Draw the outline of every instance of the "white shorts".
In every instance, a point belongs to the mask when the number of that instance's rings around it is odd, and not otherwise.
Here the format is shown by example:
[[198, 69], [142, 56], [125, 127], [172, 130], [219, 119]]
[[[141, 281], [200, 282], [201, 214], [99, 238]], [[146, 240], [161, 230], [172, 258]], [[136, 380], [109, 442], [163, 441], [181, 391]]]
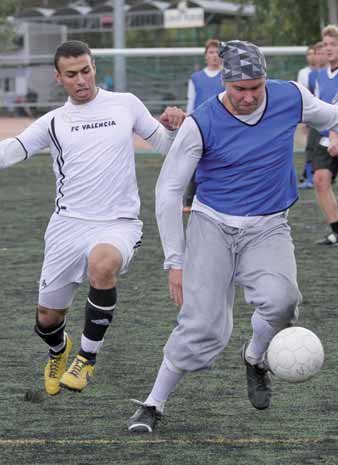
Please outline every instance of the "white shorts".
[[142, 221], [135, 219], [119, 219], [108, 222], [92, 222], [85, 220], [60, 216], [54, 213], [51, 218], [45, 233], [45, 251], [39, 286], [39, 305], [53, 309], [62, 309], [67, 308], [71, 305], [78, 287], [87, 277], [88, 258], [93, 248], [99, 244], [110, 244], [118, 249], [122, 257], [122, 263], [120, 274], [126, 273], [136, 248], [140, 246], [142, 235]]

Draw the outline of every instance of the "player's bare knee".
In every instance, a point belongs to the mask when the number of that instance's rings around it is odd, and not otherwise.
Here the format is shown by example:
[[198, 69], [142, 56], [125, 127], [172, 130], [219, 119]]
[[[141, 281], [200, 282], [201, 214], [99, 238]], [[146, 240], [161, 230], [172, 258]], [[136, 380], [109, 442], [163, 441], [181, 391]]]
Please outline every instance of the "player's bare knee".
[[64, 320], [66, 312], [66, 309], [59, 310], [49, 309], [45, 307], [38, 306], [36, 316], [36, 322], [38, 326], [42, 329], [47, 329], [56, 326]]
[[115, 287], [117, 283], [117, 276], [119, 268], [115, 263], [110, 262], [106, 261], [96, 262], [92, 264], [88, 271], [89, 275], [89, 278], [91, 286], [98, 289]]
[[88, 271], [90, 283], [94, 288], [108, 288], [115, 287], [117, 282], [117, 277], [122, 265], [122, 256], [116, 248], [108, 245], [100, 245], [102, 246], [95, 247], [90, 255], [88, 262]]
[[330, 173], [322, 172], [322, 170], [319, 170], [315, 172], [313, 180], [314, 182], [315, 187], [318, 192], [325, 192], [331, 188], [331, 183], [332, 177]]

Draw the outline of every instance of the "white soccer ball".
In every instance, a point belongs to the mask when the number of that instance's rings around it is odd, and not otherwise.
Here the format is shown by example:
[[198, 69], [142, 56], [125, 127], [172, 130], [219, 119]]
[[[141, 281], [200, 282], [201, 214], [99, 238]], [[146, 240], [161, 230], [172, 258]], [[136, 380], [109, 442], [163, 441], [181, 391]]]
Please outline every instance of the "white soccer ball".
[[270, 343], [267, 353], [267, 359], [270, 370], [275, 376], [282, 380], [292, 383], [298, 383], [306, 381], [318, 373], [322, 366], [324, 361], [324, 352], [322, 344], [319, 338], [311, 331], [302, 327], [291, 327], [283, 330], [276, 334]]

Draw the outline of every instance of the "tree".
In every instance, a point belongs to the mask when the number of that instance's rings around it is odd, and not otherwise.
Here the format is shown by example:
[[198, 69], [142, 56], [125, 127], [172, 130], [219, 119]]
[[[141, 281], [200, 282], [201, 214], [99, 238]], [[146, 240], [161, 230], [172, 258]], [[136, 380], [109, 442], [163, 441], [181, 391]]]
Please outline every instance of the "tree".
[[256, 14], [253, 22], [255, 25], [255, 31], [257, 35], [256, 41], [261, 45], [305, 45], [316, 42], [320, 40], [321, 20], [327, 23], [327, 0], [253, 0], [256, 10]]
[[17, 5], [19, 2], [15, 0], [1, 0], [0, 5], [0, 17], [3, 21], [4, 20], [9, 16], [14, 14], [16, 10], [17, 6]]

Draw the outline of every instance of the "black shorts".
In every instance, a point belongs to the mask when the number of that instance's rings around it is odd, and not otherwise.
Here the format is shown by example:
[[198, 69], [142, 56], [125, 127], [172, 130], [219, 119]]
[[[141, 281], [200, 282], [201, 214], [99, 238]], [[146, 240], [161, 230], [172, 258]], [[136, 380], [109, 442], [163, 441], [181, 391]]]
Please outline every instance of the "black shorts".
[[318, 146], [321, 136], [318, 131], [312, 128], [309, 128], [308, 136], [307, 137], [307, 141], [305, 149], [305, 158], [306, 162], [312, 162], [313, 154], [315, 151], [317, 146]]
[[314, 171], [321, 169], [326, 169], [330, 171], [334, 177], [338, 174], [338, 157], [331, 157], [328, 152], [326, 147], [319, 145], [318, 144], [313, 152], [312, 159], [312, 166]]

